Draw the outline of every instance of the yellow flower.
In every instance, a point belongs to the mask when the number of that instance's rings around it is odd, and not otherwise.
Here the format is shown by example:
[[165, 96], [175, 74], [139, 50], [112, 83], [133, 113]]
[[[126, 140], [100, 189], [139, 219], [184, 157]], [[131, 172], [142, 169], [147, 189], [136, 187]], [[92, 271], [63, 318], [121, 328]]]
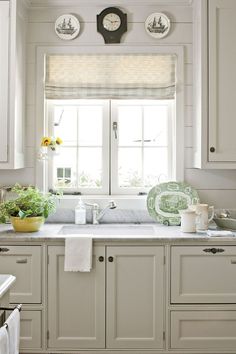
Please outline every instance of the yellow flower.
[[43, 137], [41, 142], [41, 146], [49, 146], [51, 143], [51, 138], [49, 137]]
[[56, 140], [56, 144], [61, 145], [63, 142], [61, 138], [57, 137]]

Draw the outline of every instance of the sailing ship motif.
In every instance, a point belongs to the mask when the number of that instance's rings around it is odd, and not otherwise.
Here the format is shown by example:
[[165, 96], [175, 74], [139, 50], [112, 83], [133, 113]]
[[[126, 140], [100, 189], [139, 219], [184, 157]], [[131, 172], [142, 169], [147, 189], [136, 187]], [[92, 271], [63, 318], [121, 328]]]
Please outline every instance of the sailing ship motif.
[[154, 17], [153, 21], [149, 22], [148, 27], [147, 25], [147, 29], [150, 31], [148, 32], [155, 33], [159, 33], [163, 34], [164, 33], [168, 30], [168, 26], [167, 26], [164, 24], [163, 24], [161, 16], [160, 16], [157, 22], [156, 17]]
[[71, 19], [70, 17], [67, 23], [65, 17], [62, 22], [58, 24], [57, 28], [56, 26], [56, 31], [60, 34], [68, 35], [72, 35], [76, 32], [76, 28], [72, 26]]

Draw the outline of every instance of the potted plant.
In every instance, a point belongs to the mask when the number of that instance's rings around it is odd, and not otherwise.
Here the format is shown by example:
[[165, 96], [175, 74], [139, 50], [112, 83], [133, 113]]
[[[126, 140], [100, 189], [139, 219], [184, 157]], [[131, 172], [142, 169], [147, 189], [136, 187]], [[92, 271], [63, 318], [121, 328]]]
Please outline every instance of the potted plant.
[[6, 201], [0, 204], [0, 222], [5, 223], [10, 220], [12, 224], [15, 231], [20, 232], [31, 232], [38, 231], [43, 224], [46, 218], [56, 210], [56, 203], [55, 196], [49, 193], [45, 194], [41, 192], [36, 188], [30, 186], [28, 187], [23, 187], [17, 184], [11, 190], [18, 195], [16, 199]]

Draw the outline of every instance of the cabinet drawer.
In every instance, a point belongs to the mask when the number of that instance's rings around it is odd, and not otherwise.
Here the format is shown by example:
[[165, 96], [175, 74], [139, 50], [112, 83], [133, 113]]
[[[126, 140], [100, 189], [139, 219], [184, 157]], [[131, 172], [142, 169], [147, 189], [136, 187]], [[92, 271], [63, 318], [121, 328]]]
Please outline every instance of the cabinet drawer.
[[21, 311], [20, 333], [20, 349], [40, 349], [42, 345], [41, 334], [42, 330], [41, 311], [29, 311], [25, 310], [27, 311]]
[[171, 314], [171, 349], [204, 349], [208, 350], [213, 349], [221, 350], [234, 349], [235, 351], [236, 345], [236, 311], [173, 311]]
[[16, 276], [16, 280], [12, 287], [10, 291], [10, 303], [41, 303], [41, 246], [7, 246], [3, 245], [4, 251], [0, 253], [0, 265], [1, 273], [11, 274]]
[[204, 246], [180, 247], [176, 246], [171, 248], [171, 303], [236, 303], [236, 282], [231, 280], [236, 279], [236, 247], [212, 246]]

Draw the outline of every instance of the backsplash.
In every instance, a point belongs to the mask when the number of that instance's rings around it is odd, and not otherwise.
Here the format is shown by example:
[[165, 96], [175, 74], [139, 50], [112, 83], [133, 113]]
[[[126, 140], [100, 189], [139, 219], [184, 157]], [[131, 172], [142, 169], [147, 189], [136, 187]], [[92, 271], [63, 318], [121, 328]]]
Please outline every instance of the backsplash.
[[[105, 214], [98, 223], [150, 223], [155, 221], [151, 218], [146, 210], [136, 210], [118, 209], [113, 210], [107, 210]], [[74, 210], [70, 209], [62, 208], [64, 209], [58, 209], [56, 213], [50, 216], [47, 220], [48, 223], [74, 223], [75, 215]], [[92, 214], [91, 209], [87, 209], [86, 222], [92, 224]]]

